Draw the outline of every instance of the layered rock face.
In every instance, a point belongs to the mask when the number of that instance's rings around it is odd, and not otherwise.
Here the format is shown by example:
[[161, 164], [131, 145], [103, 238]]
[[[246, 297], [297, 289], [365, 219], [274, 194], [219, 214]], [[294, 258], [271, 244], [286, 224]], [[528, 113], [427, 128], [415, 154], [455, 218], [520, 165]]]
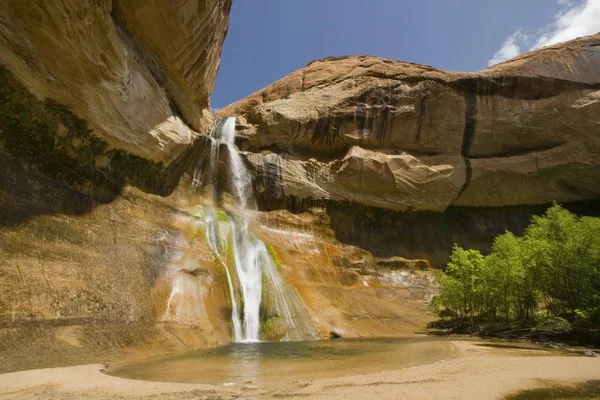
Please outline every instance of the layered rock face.
[[548, 204], [554, 200], [566, 202], [597, 198], [600, 193], [600, 34], [532, 52], [479, 73], [453, 73], [426, 66], [365, 56], [328, 58], [316, 61], [243, 100], [219, 111], [219, 115], [240, 115], [240, 128], [245, 137], [244, 148], [253, 153], [247, 157], [261, 178], [264, 197], [272, 201], [291, 197], [306, 200], [347, 201], [363, 205], [400, 211], [413, 210], [443, 211], [452, 206], [497, 207], [501, 206]]
[[6, 68], [39, 99], [50, 99], [71, 109], [76, 116], [86, 121], [90, 129], [109, 146], [152, 161], [167, 164], [182, 154], [196, 136], [210, 125], [209, 98], [218, 66], [221, 47], [226, 31], [231, 0], [155, 1], [83, 1], [70, 0], [48, 1], [25, 1], [9, 0], [0, 5], [0, 59]]
[[201, 200], [188, 195], [189, 180], [168, 198], [147, 194], [136, 188], [125, 187], [119, 197], [108, 204], [97, 206], [81, 215], [58, 213], [37, 216], [16, 226], [0, 228], [0, 373], [14, 370], [99, 362], [214, 346], [227, 343], [229, 339], [229, 306], [226, 278], [203, 236], [198, 234], [197, 222], [190, 208]]
[[221, 48], [227, 29], [231, 0], [162, 1], [142, 2], [109, 0], [86, 2], [66, 1], [5, 1], [0, 7], [0, 161], [3, 173], [0, 179], [0, 222], [14, 224], [36, 214], [58, 212], [83, 213], [95, 205], [113, 200], [125, 184], [132, 184], [150, 192], [166, 195], [173, 191], [186, 166], [197, 152], [191, 145], [210, 125], [213, 119], [209, 109], [209, 97], [219, 63]]
[[229, 341], [226, 284], [207, 244], [199, 237], [185, 197], [190, 183], [183, 183], [182, 193], [173, 194], [182, 176], [207, 144], [202, 136], [212, 123], [209, 107], [209, 97], [219, 63], [221, 47], [227, 30], [231, 0], [80, 1], [76, 0], [8, 0], [0, 4], [0, 371], [106, 360], [112, 358], [218, 345]]

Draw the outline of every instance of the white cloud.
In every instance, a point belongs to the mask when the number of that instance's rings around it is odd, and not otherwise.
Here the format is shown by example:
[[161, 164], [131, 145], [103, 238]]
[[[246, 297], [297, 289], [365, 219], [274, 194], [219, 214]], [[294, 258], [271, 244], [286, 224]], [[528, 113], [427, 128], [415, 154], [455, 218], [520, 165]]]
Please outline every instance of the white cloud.
[[600, 31], [600, 0], [587, 0], [579, 6], [571, 6], [558, 14], [555, 20], [549, 27], [549, 31], [540, 37], [532, 48], [534, 49], [550, 45], [580, 37], [596, 33]]
[[514, 33], [508, 38], [504, 42], [500, 50], [498, 50], [488, 62], [488, 67], [511, 58], [515, 57], [521, 53], [521, 49], [518, 42], [522, 40], [523, 36], [520, 30]]
[[505, 40], [500, 50], [496, 52], [488, 62], [488, 66], [507, 60], [521, 54], [522, 50], [529, 48], [531, 50], [566, 41], [579, 37], [596, 33], [600, 31], [600, 0], [585, 0], [576, 5], [574, 5], [572, 0], [558, 0], [558, 4], [562, 7], [561, 11], [556, 15], [554, 20], [548, 25], [534, 34], [528, 35], [524, 34], [521, 29], [518, 30]]

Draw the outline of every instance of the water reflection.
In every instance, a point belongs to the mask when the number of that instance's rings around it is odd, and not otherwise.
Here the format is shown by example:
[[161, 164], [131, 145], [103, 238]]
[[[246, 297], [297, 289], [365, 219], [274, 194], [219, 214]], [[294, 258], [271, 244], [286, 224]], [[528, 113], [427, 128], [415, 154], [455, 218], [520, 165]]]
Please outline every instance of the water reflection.
[[395, 338], [391, 339], [345, 339], [329, 341], [235, 343], [217, 348], [111, 367], [110, 373], [124, 378], [162, 381], [225, 384], [259, 383], [264, 385], [302, 379], [315, 379], [373, 372], [389, 369], [396, 369], [438, 361], [450, 356], [453, 347], [447, 340], [436, 338]]
[[262, 359], [261, 343], [252, 343], [244, 344], [236, 343], [232, 345], [228, 354], [229, 362], [229, 382], [236, 382], [241, 381], [245, 383], [253, 382], [257, 381], [260, 363]]

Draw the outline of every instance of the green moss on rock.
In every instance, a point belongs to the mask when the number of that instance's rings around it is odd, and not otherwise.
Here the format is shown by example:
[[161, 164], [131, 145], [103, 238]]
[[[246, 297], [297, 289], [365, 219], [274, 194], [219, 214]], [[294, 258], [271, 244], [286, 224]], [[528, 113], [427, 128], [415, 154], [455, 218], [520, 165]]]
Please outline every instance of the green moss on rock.
[[279, 269], [281, 264], [276, 252], [272, 245], [268, 244], [266, 244], [266, 248], [271, 258], [275, 265], [276, 265]]
[[81, 185], [89, 181], [106, 183], [106, 178], [97, 172], [94, 166], [94, 158], [105, 151], [108, 146], [105, 142], [94, 136], [85, 121], [78, 118], [65, 107], [49, 99], [40, 101], [28, 91], [23, 85], [16, 81], [5, 67], [0, 66], [0, 145], [2, 149], [30, 169], [34, 169], [55, 180], [72, 185]]
[[[26, 181], [39, 181], [46, 191], [54, 187], [66, 187], [96, 201], [110, 201], [118, 194], [124, 184], [131, 184], [149, 192], [164, 195], [170, 194], [177, 184], [189, 158], [196, 151], [191, 148], [168, 168], [161, 163], [155, 163], [121, 150], [111, 149], [107, 142], [93, 133], [86, 121], [78, 117], [65, 106], [49, 99], [39, 100], [4, 67], [0, 64], [0, 157], [6, 173], [11, 175], [3, 181], [3, 189], [13, 194], [20, 191], [19, 196], [32, 197], [17, 186]], [[49, 201], [45, 197], [42, 202]]]
[[264, 340], [274, 341], [278, 341], [282, 339], [286, 334], [285, 329], [282, 324], [280, 318], [277, 316], [272, 316], [261, 321], [261, 335]]

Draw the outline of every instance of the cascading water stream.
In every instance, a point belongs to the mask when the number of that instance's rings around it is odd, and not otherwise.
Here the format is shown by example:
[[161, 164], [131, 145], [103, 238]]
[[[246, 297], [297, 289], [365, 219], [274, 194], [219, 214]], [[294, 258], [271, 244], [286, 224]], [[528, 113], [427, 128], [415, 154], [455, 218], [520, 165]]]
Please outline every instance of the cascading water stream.
[[231, 220], [230, 225], [233, 243], [233, 252], [236, 270], [240, 284], [244, 302], [243, 341], [254, 342], [259, 340], [260, 328], [260, 305], [262, 297], [262, 274], [261, 267], [264, 261], [259, 252], [260, 246], [257, 239], [248, 231], [248, 219], [246, 213], [249, 195], [252, 190], [250, 176], [234, 143], [235, 135], [235, 118], [230, 117], [225, 120], [221, 128], [221, 139], [228, 147], [229, 171], [241, 221]]
[[[272, 309], [276, 310], [277, 317], [285, 328], [285, 340], [315, 339], [316, 335], [309, 317], [293, 289], [281, 276], [265, 244], [252, 233], [249, 228], [250, 214], [246, 211], [254, 205], [251, 177], [234, 143], [235, 133], [235, 118], [230, 117], [217, 121], [211, 132], [211, 142], [209, 164], [202, 170], [199, 165], [194, 174], [193, 189], [195, 190], [203, 184], [201, 177], [204, 176], [204, 188], [216, 203], [216, 188], [220, 145], [227, 146], [227, 171], [239, 217], [233, 217], [220, 211], [218, 215], [214, 207], [204, 206], [204, 222], [208, 244], [225, 270], [232, 304], [232, 322], [235, 342], [255, 342], [260, 340], [261, 332], [261, 303], [263, 299], [263, 289], [268, 291]], [[229, 267], [232, 260], [235, 277]], [[240, 307], [243, 312], [240, 316]]]
[[[204, 219], [206, 239], [211, 249], [223, 267], [226, 275], [232, 307], [232, 314], [231, 316], [233, 328], [234, 341], [238, 342], [243, 340], [242, 328], [238, 305], [236, 300], [234, 283], [226, 259], [227, 254], [223, 255], [220, 246], [219, 223], [216, 211], [212, 206], [204, 206]], [[220, 141], [215, 138], [220, 128], [220, 121], [211, 128], [209, 139], [210, 141], [210, 154], [206, 173], [208, 177], [208, 181], [205, 185], [205, 190], [210, 198], [214, 201], [216, 200], [216, 183]], [[192, 184], [192, 189], [195, 193], [202, 185], [202, 178], [203, 172], [200, 164], [195, 168]]]
[[241, 289], [244, 306], [243, 337], [242, 341], [249, 342], [254, 342], [259, 341], [260, 327], [260, 307], [262, 296], [262, 277], [261, 264], [265, 261], [259, 256], [257, 239], [248, 233], [246, 221], [242, 222], [242, 227], [239, 223], [232, 219], [230, 222], [230, 228], [232, 233], [234, 262]]
[[230, 297], [232, 301], [232, 322], [234, 330], [234, 340], [239, 341], [243, 340], [241, 325], [237, 303], [235, 299], [235, 294], [233, 282], [228, 266], [223, 260], [219, 246], [218, 223], [216, 212], [213, 207], [205, 207], [205, 219], [207, 240], [212, 250], [223, 266], [225, 271], [228, 283]]
[[[243, 214], [246, 210], [248, 206], [248, 197], [252, 190], [252, 186], [250, 175], [241, 158], [234, 143], [235, 135], [235, 117], [228, 117], [223, 124], [221, 130], [221, 140], [227, 145], [229, 156], [229, 170], [233, 183], [236, 199], [237, 197], [239, 211]], [[243, 221], [248, 222], [244, 217], [242, 214]]]

